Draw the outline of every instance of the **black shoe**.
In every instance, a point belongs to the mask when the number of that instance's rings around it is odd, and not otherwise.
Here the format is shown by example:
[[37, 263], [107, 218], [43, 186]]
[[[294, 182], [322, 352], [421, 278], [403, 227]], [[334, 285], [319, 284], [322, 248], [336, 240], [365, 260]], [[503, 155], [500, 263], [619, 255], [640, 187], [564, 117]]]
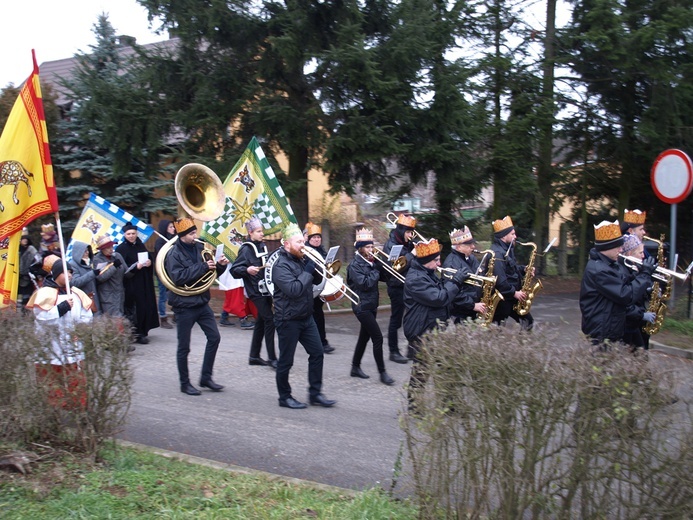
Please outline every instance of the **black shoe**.
[[254, 366], [267, 366], [268, 362], [261, 358], [257, 358], [251, 357], [249, 359], [249, 363], [247, 364]]
[[332, 400], [328, 399], [322, 394], [318, 394], [315, 396], [310, 396], [309, 399], [310, 404], [325, 407], [330, 407], [336, 404], [336, 400]]
[[219, 325], [224, 326], [230, 327], [234, 327], [236, 325], [227, 318], [222, 318], [219, 323]]
[[380, 373], [380, 381], [384, 384], [389, 386], [394, 384], [395, 380], [390, 377], [387, 373], [388, 372], [384, 372]]
[[361, 368], [357, 366], [352, 366], [351, 373], [350, 372], [351, 377], [356, 377], [364, 379], [367, 379], [371, 377], [369, 376], [363, 372]]
[[267, 363], [271, 368], [276, 370], [277, 368], [277, 360], [275, 359], [269, 359]]
[[139, 336], [138, 338], [137, 336], [136, 342], [140, 344], [147, 344], [149, 343], [149, 339], [145, 336]]
[[398, 352], [391, 352], [389, 356], [389, 360], [400, 364], [407, 364], [409, 360]]
[[210, 389], [210, 390], [215, 392], [219, 392], [224, 389], [224, 385], [222, 385], [215, 383], [211, 378], [205, 381], [200, 381], [200, 386], [203, 387]]
[[306, 404], [298, 401], [292, 397], [285, 399], [279, 399], [279, 407], [286, 407], [292, 409], [302, 409], [307, 408]]
[[133, 345], [129, 345], [127, 351], [128, 352], [132, 352], [136, 350], [136, 347]]
[[323, 350], [325, 354], [328, 354], [334, 352], [335, 348], [330, 345], [329, 343], [325, 343], [323, 346]]
[[186, 383], [181, 385], [181, 392], [185, 393], [185, 394], [193, 396], [197, 396], [201, 395], [201, 394], [200, 390], [199, 390], [189, 383]]

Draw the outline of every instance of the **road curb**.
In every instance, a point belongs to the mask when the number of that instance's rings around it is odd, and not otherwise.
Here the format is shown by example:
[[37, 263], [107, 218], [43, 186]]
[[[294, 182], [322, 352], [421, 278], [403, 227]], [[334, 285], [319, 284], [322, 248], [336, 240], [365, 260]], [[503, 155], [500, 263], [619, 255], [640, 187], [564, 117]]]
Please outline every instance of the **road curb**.
[[661, 351], [667, 354], [676, 356], [691, 360], [693, 360], [693, 351], [688, 350], [670, 346], [654, 341], [651, 338], [649, 343], [652, 349], [655, 350]]

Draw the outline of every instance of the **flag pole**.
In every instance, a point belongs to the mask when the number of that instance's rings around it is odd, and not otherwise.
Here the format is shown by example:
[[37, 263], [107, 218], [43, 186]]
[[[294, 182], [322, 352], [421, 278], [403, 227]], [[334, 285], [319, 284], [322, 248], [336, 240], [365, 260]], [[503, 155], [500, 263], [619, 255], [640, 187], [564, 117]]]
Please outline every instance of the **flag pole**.
[[68, 295], [71, 292], [68, 271], [64, 242], [60, 221], [59, 212], [55, 212], [56, 225], [58, 233], [60, 250], [61, 254], [61, 259], [63, 266], [63, 270], [65, 282], [66, 292]]

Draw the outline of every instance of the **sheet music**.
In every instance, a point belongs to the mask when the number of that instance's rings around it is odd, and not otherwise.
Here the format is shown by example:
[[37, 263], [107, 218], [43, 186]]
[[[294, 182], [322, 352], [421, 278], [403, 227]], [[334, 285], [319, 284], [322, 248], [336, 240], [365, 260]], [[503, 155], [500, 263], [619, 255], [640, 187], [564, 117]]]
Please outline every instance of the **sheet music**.
[[401, 253], [403, 246], [401, 245], [397, 245], [393, 246], [390, 252], [388, 259], [388, 261], [393, 262], [399, 258], [400, 255], [401, 257]]

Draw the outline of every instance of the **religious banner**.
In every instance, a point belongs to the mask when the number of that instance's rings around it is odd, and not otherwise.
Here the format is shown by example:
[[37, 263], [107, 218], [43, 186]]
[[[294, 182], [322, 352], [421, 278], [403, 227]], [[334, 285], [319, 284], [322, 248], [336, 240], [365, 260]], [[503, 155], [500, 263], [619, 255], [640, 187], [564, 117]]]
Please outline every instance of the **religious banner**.
[[229, 174], [223, 184], [226, 197], [224, 212], [218, 219], [204, 223], [201, 237], [215, 246], [223, 243], [225, 255], [233, 261], [236, 257], [239, 248], [246, 239], [247, 233], [245, 225], [253, 215], [257, 216], [263, 224], [263, 232], [268, 235], [281, 231], [289, 223], [297, 223], [292, 209], [258, 141], [254, 136], [246, 149]]

